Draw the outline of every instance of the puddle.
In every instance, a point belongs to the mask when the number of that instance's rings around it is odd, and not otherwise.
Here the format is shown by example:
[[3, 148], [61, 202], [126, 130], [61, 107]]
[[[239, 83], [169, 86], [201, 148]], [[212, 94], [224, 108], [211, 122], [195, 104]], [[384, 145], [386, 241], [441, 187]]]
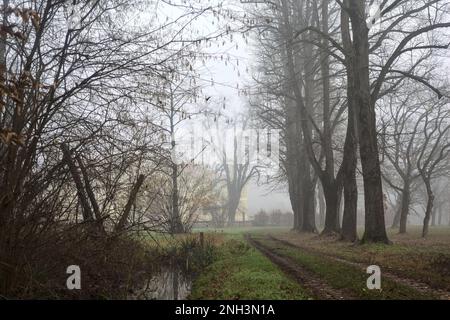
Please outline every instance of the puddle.
[[159, 269], [161, 270], [146, 281], [142, 287], [136, 291], [130, 299], [135, 300], [185, 300], [191, 291], [193, 276], [189, 274], [182, 268], [172, 264]]

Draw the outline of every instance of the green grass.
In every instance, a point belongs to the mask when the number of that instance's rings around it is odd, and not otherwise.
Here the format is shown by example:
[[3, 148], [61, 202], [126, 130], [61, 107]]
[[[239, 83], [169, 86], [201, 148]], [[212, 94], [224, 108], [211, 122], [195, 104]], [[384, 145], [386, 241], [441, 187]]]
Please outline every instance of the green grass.
[[408, 226], [407, 234], [398, 234], [398, 230], [388, 229], [389, 238], [393, 241], [393, 245], [375, 244], [360, 244], [356, 245], [339, 241], [333, 238], [295, 232], [275, 232], [271, 233], [276, 237], [321, 254], [335, 256], [347, 260], [369, 265], [374, 264], [393, 274], [427, 284], [432, 288], [450, 291], [450, 227], [430, 227], [430, 232], [427, 238], [423, 239], [421, 235], [421, 226]]
[[[450, 280], [448, 276], [448, 268], [450, 260], [450, 255], [448, 251], [444, 252], [434, 247], [427, 247], [396, 245], [387, 246], [383, 245], [375, 245], [365, 245], [360, 247], [357, 252], [348, 248], [340, 253], [339, 255], [346, 259], [361, 262], [376, 264], [393, 271], [397, 274], [407, 278], [415, 279], [419, 281], [427, 283], [433, 287], [438, 288], [446, 289], [450, 288]], [[358, 252], [364, 252], [364, 254], [358, 254]]]
[[235, 234], [255, 233], [266, 232], [286, 232], [290, 230], [292, 228], [286, 227], [275, 227], [271, 226], [265, 227], [241, 227], [235, 226], [237, 227], [215, 228], [210, 227], [206, 228], [195, 228], [191, 231], [195, 233], [199, 232], [212, 233]]
[[391, 299], [395, 300], [406, 299], [436, 299], [436, 296], [426, 295], [411, 288], [382, 277], [382, 290], [368, 290], [366, 286], [366, 282], [369, 275], [358, 268], [324, 258], [318, 255], [314, 255], [301, 250], [280, 244], [280, 243], [265, 239], [259, 239], [265, 246], [269, 247], [286, 256], [290, 257], [299, 264], [316, 274], [331, 286], [337, 289], [346, 290], [350, 295], [360, 299]]
[[409, 226], [407, 234], [400, 235], [397, 233], [392, 233], [389, 238], [393, 241], [393, 245], [375, 244], [371, 244], [355, 245], [330, 239], [326, 237], [320, 237], [292, 232], [280, 233], [272, 233], [278, 238], [286, 240], [301, 247], [308, 248], [316, 252], [339, 257], [348, 260], [366, 264], [368, 265], [372, 264], [379, 265], [382, 269], [398, 275], [405, 278], [413, 279], [417, 281], [425, 283], [436, 289], [450, 290], [450, 228], [446, 227], [436, 227], [430, 228], [430, 235], [425, 239], [421, 238], [420, 227], [414, 226]]
[[205, 270], [195, 281], [189, 299], [219, 299], [230, 300], [237, 299], [258, 300], [262, 299], [285, 300], [302, 300], [308, 298], [301, 287], [293, 280], [288, 277], [257, 250], [249, 246], [242, 238], [242, 236], [232, 235], [218, 250], [216, 261]]

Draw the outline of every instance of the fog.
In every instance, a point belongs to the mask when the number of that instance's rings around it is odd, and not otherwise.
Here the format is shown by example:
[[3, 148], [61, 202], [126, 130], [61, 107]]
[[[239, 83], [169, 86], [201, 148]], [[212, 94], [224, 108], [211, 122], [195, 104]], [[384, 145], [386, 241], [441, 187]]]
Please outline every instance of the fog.
[[[134, 0], [58, 1], [54, 0], [1, 0], [0, 29], [0, 299], [123, 300], [295, 300], [450, 299], [450, 55], [450, 0], [419, 1], [415, 0]], [[214, 317], [215, 310], [173, 303], [170, 315]], [[283, 314], [261, 304], [249, 311], [264, 315]], [[223, 310], [239, 316], [245, 311], [237, 304]]]

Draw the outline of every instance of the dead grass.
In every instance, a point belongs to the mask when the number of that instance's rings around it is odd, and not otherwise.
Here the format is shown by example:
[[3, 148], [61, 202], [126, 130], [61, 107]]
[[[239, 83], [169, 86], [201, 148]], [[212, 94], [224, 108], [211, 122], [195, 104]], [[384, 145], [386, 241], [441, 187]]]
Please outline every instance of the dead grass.
[[271, 233], [278, 238], [302, 247], [306, 247], [318, 252], [352, 261], [369, 264], [376, 264], [388, 270], [393, 273], [406, 278], [413, 279], [428, 284], [432, 287], [437, 289], [450, 290], [450, 228], [430, 228], [430, 236], [426, 239], [420, 238], [420, 228], [411, 227], [409, 233], [405, 235], [400, 235], [390, 230], [390, 238], [394, 244], [390, 245], [367, 244], [363, 245], [358, 245], [340, 242], [333, 238], [314, 235], [300, 234], [295, 232]]

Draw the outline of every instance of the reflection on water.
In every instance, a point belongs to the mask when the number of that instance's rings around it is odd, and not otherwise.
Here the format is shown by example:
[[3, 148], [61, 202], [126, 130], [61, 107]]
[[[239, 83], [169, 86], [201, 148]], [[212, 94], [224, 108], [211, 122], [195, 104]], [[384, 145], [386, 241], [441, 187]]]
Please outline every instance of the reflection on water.
[[148, 279], [144, 285], [131, 299], [144, 300], [182, 300], [186, 299], [190, 292], [192, 283], [192, 277], [180, 268], [175, 265], [172, 265], [165, 268], [163, 267], [159, 272], [149, 279]]

